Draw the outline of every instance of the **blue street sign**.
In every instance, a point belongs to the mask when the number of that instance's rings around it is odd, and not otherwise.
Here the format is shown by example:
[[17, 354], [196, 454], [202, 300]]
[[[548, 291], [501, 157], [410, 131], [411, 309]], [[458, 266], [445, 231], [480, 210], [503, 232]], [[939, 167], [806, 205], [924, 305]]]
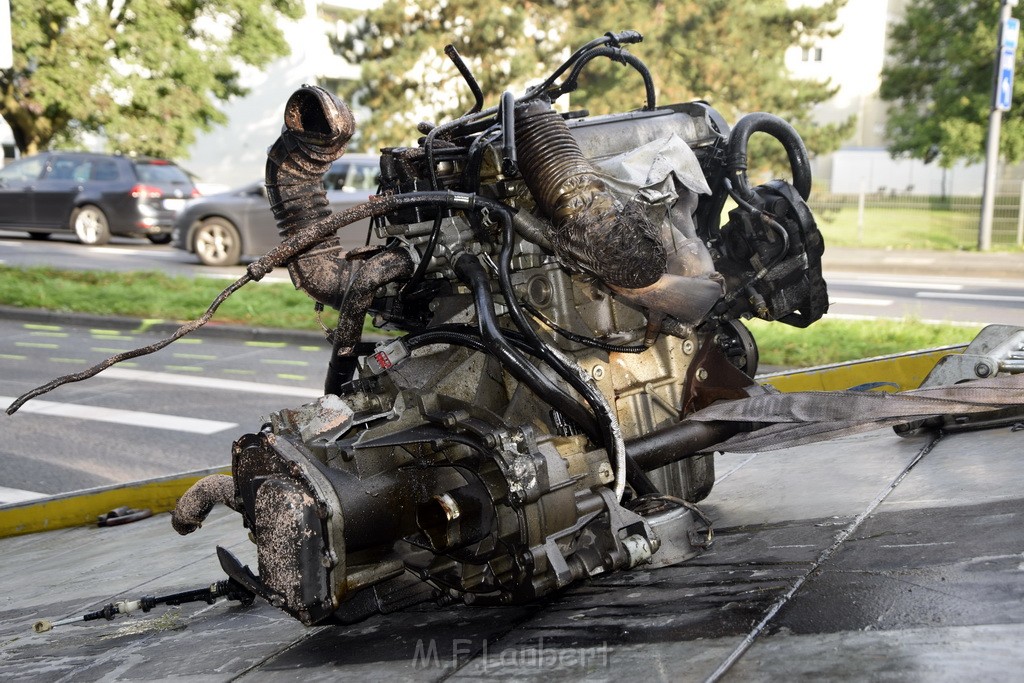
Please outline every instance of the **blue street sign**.
[[1015, 54], [1019, 38], [1020, 24], [1019, 19], [1009, 17], [1003, 25], [1001, 33], [1001, 51], [996, 89], [995, 109], [1006, 112], [1010, 110], [1013, 93]]
[[1018, 41], [1020, 25], [1019, 20], [1012, 17], [1006, 20], [1002, 33], [1002, 48], [1016, 49]]

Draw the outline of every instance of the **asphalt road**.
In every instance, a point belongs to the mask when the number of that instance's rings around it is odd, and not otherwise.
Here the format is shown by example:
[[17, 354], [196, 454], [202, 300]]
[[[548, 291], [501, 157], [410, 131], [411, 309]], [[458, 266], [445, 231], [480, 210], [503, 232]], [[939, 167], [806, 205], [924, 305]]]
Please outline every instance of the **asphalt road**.
[[[324, 346], [210, 338], [200, 335], [181, 340], [157, 353], [116, 366], [87, 381], [66, 385], [28, 403], [13, 417], [0, 413], [0, 503], [11, 502], [38, 494], [50, 494], [229, 464], [231, 443], [244, 433], [258, 430], [264, 416], [277, 409], [298, 406], [319, 396], [328, 349]], [[65, 325], [57, 326], [0, 320], [0, 403], [5, 408], [13, 398], [58, 376], [79, 372], [113, 354], [156, 342], [158, 335]]]
[[902, 319], [909, 316], [922, 321], [947, 322], [997, 323], [1024, 326], [1024, 280], [986, 279], [945, 276], [937, 277], [905, 276], [865, 273], [826, 273], [830, 302], [829, 316], [849, 318], [883, 318]]

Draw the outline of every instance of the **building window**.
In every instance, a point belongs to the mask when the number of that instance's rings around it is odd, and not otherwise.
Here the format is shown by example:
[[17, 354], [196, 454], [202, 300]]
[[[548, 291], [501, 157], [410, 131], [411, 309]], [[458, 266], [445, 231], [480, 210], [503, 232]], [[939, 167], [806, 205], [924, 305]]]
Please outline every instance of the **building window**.
[[823, 51], [821, 47], [803, 47], [802, 50], [801, 60], [804, 62], [808, 62], [812, 61], [821, 63]]

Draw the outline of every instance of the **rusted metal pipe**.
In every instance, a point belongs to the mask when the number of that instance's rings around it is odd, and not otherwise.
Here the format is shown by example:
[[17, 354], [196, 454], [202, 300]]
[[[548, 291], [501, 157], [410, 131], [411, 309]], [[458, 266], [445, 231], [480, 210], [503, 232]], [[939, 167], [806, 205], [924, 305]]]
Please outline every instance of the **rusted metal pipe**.
[[172, 528], [181, 535], [186, 535], [198, 530], [216, 503], [222, 503], [233, 510], [238, 511], [235, 501], [235, 487], [233, 478], [228, 475], [217, 474], [204, 477], [190, 487], [178, 501], [172, 514]]

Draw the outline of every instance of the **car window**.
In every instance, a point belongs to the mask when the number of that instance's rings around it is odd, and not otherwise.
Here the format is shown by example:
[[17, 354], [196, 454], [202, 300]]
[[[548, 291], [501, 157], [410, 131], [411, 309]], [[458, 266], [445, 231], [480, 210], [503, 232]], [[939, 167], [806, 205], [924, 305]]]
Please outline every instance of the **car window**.
[[325, 189], [330, 190], [359, 191], [373, 191], [378, 187], [379, 169], [376, 165], [361, 164], [357, 163], [347, 164], [342, 163], [333, 165], [325, 175], [324, 180]]
[[120, 175], [117, 163], [109, 159], [98, 159], [92, 163], [89, 172], [88, 179], [95, 181], [109, 181], [118, 180]]
[[50, 180], [83, 180], [88, 177], [89, 167], [89, 162], [84, 159], [61, 157], [56, 157], [49, 164], [45, 179]]
[[163, 183], [184, 184], [191, 185], [191, 181], [187, 174], [178, 167], [172, 164], [165, 162], [136, 162], [135, 167], [140, 180], [147, 183]]
[[36, 157], [19, 160], [12, 163], [0, 170], [0, 179], [4, 180], [27, 181], [37, 179], [43, 170], [43, 159]]

